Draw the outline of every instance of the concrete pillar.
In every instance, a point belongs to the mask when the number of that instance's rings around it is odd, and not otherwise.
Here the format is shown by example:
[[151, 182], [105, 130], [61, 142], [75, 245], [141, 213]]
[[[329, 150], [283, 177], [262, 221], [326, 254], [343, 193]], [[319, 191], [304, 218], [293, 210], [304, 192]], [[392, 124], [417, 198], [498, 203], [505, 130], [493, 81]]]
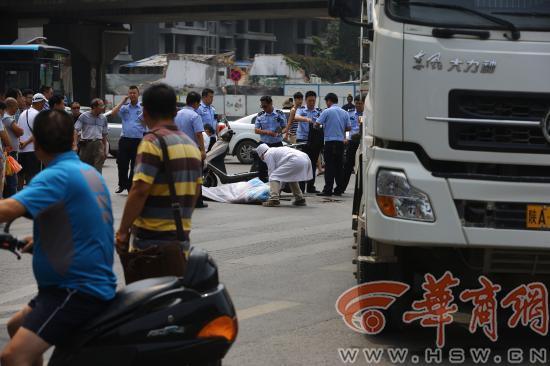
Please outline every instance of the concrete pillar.
[[49, 24], [44, 26], [44, 34], [48, 39], [48, 43], [69, 49], [72, 55], [74, 98], [84, 105], [88, 105], [92, 98], [105, 96], [105, 73], [106, 67], [118, 53], [128, 45], [128, 37], [131, 32], [122, 28], [118, 28], [96, 24]]

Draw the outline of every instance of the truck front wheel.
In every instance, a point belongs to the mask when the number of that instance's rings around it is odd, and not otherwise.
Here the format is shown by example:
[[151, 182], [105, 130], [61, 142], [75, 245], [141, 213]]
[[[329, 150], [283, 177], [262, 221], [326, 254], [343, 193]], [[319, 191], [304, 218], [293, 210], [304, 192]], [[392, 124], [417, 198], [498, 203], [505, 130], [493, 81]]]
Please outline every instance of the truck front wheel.
[[376, 246], [376, 242], [364, 235], [359, 231], [357, 236], [361, 235], [364, 238], [358, 244], [357, 248], [358, 256], [356, 264], [356, 275], [358, 284], [376, 281], [394, 281], [403, 283], [410, 286], [409, 290], [399, 297], [397, 297], [394, 303], [386, 310], [382, 310], [386, 319], [386, 325], [384, 329], [384, 333], [388, 331], [402, 330], [404, 326], [402, 318], [404, 312], [410, 310], [413, 299], [414, 283], [414, 269], [411, 262], [412, 258], [407, 248], [395, 247], [394, 254], [395, 258], [395, 262], [385, 262], [365, 261], [366, 257], [372, 255], [372, 248]]

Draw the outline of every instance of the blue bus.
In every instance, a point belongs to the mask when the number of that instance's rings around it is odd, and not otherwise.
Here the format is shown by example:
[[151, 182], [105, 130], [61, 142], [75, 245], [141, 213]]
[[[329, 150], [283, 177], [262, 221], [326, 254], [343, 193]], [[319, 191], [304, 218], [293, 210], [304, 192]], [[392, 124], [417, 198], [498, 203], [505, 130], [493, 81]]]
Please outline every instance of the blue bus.
[[0, 92], [6, 92], [9, 88], [30, 89], [37, 92], [41, 85], [48, 85], [53, 87], [54, 93], [65, 96], [68, 101], [73, 100], [73, 91], [71, 57], [70, 52], [66, 49], [54, 46], [33, 44], [34, 45], [0, 45]]

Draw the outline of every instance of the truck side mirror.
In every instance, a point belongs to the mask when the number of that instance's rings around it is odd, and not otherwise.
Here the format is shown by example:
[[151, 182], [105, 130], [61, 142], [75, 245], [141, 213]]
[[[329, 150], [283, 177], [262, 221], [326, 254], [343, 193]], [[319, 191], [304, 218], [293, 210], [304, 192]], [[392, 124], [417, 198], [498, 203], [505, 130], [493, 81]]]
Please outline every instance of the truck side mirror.
[[328, 0], [329, 15], [333, 17], [339, 17], [344, 22], [352, 25], [366, 27], [367, 29], [367, 38], [372, 41], [373, 37], [373, 27], [372, 23], [363, 23], [361, 20], [361, 14], [362, 0]]
[[361, 15], [361, 0], [328, 0], [329, 15], [333, 17], [349, 18], [356, 19], [360, 19]]

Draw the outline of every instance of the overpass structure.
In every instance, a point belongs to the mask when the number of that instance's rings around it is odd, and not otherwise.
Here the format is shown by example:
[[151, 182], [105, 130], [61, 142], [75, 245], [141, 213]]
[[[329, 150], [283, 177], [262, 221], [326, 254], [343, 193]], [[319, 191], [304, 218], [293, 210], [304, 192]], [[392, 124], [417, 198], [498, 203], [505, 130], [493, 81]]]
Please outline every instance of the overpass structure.
[[72, 54], [73, 74], [75, 83], [75, 96], [84, 103], [93, 97], [103, 95], [103, 81], [101, 76], [110, 62], [128, 43], [128, 36], [132, 31], [123, 27], [123, 24], [143, 22], [161, 22], [207, 20], [226, 20], [284, 18], [298, 17], [303, 18], [317, 18], [328, 17], [327, 0], [0, 0], [0, 44], [9, 44], [17, 39], [19, 26], [24, 25], [43, 26], [44, 34], [50, 44], [69, 49]]

